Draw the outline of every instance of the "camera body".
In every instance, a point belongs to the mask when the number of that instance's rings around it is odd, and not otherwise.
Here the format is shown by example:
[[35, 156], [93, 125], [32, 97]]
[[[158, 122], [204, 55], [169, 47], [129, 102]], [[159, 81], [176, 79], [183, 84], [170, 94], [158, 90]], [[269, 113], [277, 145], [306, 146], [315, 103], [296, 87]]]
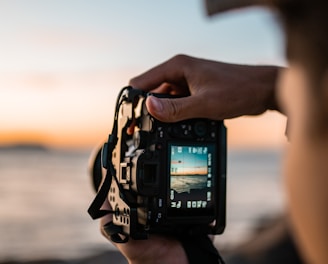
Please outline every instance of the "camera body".
[[[120, 105], [117, 122], [117, 142], [111, 154], [112, 163], [117, 175], [112, 180], [108, 196], [108, 200], [113, 210], [113, 224], [120, 227], [123, 234], [134, 239], [146, 239], [149, 233], [161, 233], [178, 235], [189, 234], [219, 234], [224, 231], [226, 214], [226, 129], [222, 121], [217, 121], [205, 119], [191, 119], [173, 123], [163, 123], [149, 114], [145, 105], [146, 97], [151, 96], [170, 97], [166, 95], [152, 94], [143, 94], [133, 98], [127, 94], [125, 98]], [[127, 130], [133, 126], [134, 130], [133, 135], [128, 135]], [[104, 145], [103, 153], [108, 152], [108, 145]]]

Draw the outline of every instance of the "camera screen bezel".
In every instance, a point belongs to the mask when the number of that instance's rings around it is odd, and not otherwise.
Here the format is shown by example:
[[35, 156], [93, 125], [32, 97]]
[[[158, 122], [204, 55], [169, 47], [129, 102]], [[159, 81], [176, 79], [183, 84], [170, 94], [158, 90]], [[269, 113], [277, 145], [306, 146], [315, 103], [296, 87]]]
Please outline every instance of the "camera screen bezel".
[[[216, 202], [218, 186], [217, 173], [218, 169], [217, 154], [217, 146], [215, 142], [207, 142], [205, 141], [201, 142], [189, 141], [185, 142], [177, 141], [171, 141], [167, 143], [167, 166], [166, 164], [167, 172], [167, 218], [172, 219], [181, 218], [196, 219], [204, 218], [209, 218], [213, 219], [215, 217], [216, 209]], [[180, 147], [197, 147], [207, 147], [212, 155], [211, 162], [211, 166], [207, 165], [207, 169], [211, 167], [211, 187], [206, 187], [204, 191], [207, 192], [207, 188], [210, 188], [211, 194], [211, 200], [206, 202], [209, 202], [209, 206], [205, 208], [175, 208], [171, 206], [171, 190], [172, 190], [171, 185], [171, 166], [172, 154], [171, 156], [172, 147]]]

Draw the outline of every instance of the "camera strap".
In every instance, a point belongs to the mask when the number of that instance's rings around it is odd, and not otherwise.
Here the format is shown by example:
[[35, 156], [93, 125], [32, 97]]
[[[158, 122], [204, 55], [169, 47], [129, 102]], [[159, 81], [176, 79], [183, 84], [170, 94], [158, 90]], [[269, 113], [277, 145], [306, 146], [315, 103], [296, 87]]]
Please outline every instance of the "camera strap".
[[125, 90], [130, 88], [127, 87], [122, 89], [117, 98], [113, 124], [112, 133], [109, 135], [108, 142], [104, 144], [102, 152], [102, 165], [107, 169], [105, 177], [96, 195], [96, 196], [91, 204], [88, 209], [89, 214], [94, 220], [102, 217], [110, 213], [115, 213], [111, 210], [106, 210], [100, 209], [104, 203], [106, 199], [111, 186], [112, 177], [116, 178], [116, 173], [113, 165], [111, 160], [112, 158], [112, 153], [116, 145], [117, 141], [117, 124], [118, 114], [119, 108], [123, 100], [121, 98]]
[[[118, 116], [120, 107], [124, 101], [135, 102], [136, 98], [141, 95], [145, 96], [145, 92], [137, 89], [133, 89], [130, 85], [122, 89], [119, 94], [117, 98], [113, 124], [112, 133], [109, 135], [108, 142], [104, 144], [102, 155], [102, 162], [103, 167], [107, 169], [105, 177], [93, 201], [89, 207], [88, 212], [92, 219], [97, 219], [102, 217], [107, 214], [116, 213], [112, 210], [106, 210], [100, 209], [106, 200], [108, 194], [112, 183], [112, 177], [117, 182], [121, 194], [124, 198], [124, 194], [118, 181], [116, 175], [116, 171], [112, 162], [112, 153], [114, 150], [118, 140], [117, 133], [118, 135]], [[128, 92], [125, 94], [123, 93]]]
[[190, 264], [197, 264], [201, 263], [212, 264], [225, 264], [224, 260], [223, 260], [218, 251], [214, 246], [211, 240], [205, 233], [204, 235], [194, 236], [189, 235], [185, 236], [181, 236], [179, 240], [181, 243], [184, 249]]
[[110, 238], [114, 243], [125, 243], [129, 240], [129, 236], [124, 234], [122, 226], [115, 225], [112, 221], [103, 226], [103, 229]]
[[[106, 174], [106, 175], [102, 183], [100, 188], [97, 193], [96, 196], [91, 204], [88, 209], [89, 214], [94, 220], [102, 217], [110, 213], [114, 213], [114, 211], [110, 210], [105, 210], [101, 209], [101, 208], [104, 203], [106, 199], [111, 186], [112, 178], [112, 169], [108, 168]], [[103, 149], [103, 153], [108, 152], [108, 145], [106, 142]], [[113, 148], [116, 146], [112, 146], [109, 148]]]
[[102, 206], [107, 197], [111, 184], [111, 176], [106, 176], [109, 174], [107, 173], [104, 181], [96, 196], [92, 202], [88, 209], [88, 212], [92, 219], [94, 219], [94, 220], [102, 217], [110, 213], [114, 213], [114, 211], [110, 210], [105, 210], [101, 209]]

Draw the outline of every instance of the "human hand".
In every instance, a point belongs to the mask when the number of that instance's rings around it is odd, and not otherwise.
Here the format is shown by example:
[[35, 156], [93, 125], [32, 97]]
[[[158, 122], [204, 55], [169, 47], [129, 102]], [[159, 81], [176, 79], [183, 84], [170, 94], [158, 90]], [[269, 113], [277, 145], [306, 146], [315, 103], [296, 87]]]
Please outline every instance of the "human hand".
[[[174, 264], [188, 264], [188, 260], [185, 252], [180, 242], [177, 240], [171, 237], [162, 236], [158, 235], [150, 235], [147, 240], [134, 240], [130, 238], [128, 242], [124, 243], [116, 243], [112, 242], [125, 257], [128, 260], [129, 264], [161, 264], [165, 263]], [[102, 217], [100, 221], [101, 227], [101, 231], [104, 236], [111, 241], [109, 236], [104, 229], [103, 226], [108, 223], [112, 221], [112, 215], [107, 215]], [[108, 201], [106, 200], [103, 206], [103, 209], [111, 209]]]
[[262, 113], [269, 109], [273, 110], [277, 110], [275, 95], [275, 84], [279, 67], [269, 66], [254, 66], [230, 64], [195, 58], [184, 55], [177, 55], [169, 60], [151, 69], [145, 73], [130, 80], [130, 85], [135, 88], [153, 92], [166, 93], [177, 95], [186, 96], [182, 98], [157, 98], [153, 96], [148, 97], [146, 103], [147, 108], [151, 115], [164, 122], [175, 122], [186, 119], [193, 118], [207, 118], [217, 120], [229, 119], [243, 115], [257, 115]]

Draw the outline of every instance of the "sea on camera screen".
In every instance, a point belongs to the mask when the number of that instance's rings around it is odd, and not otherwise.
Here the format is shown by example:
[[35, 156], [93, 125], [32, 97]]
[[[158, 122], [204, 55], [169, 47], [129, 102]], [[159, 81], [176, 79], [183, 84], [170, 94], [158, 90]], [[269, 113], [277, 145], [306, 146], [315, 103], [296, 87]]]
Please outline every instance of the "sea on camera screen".
[[212, 200], [213, 199], [214, 179], [213, 173], [214, 145], [210, 144], [194, 145], [175, 145], [171, 144], [169, 148], [170, 153], [169, 160], [170, 168], [169, 191], [169, 208], [184, 210], [194, 209], [199, 210], [209, 208], [213, 205]]

